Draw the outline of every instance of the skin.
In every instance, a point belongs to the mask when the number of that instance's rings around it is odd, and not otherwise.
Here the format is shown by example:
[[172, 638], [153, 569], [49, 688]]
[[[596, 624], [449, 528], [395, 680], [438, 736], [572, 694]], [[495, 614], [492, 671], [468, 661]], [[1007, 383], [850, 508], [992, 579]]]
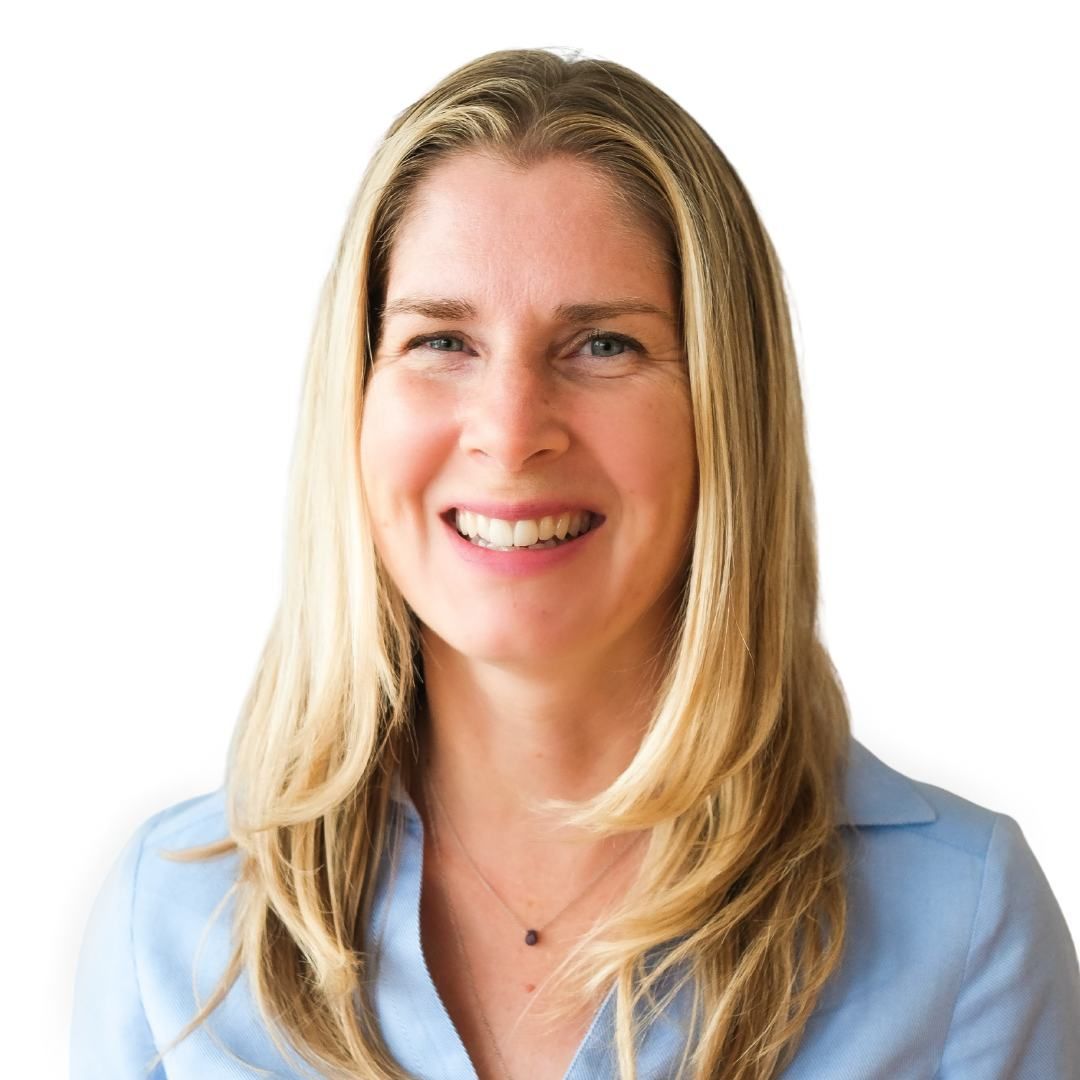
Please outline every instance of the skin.
[[[428, 710], [420, 731], [429, 777], [470, 853], [496, 889], [524, 919], [549, 917], [637, 837], [584, 843], [534, 811], [534, 799], [590, 797], [611, 783], [637, 750], [656, 692], [656, 657], [685, 568], [696, 503], [696, 464], [688, 379], [677, 321], [676, 284], [658, 238], [614, 199], [606, 178], [571, 158], [553, 157], [522, 171], [475, 151], [443, 162], [421, 183], [390, 255], [386, 309], [414, 298], [463, 298], [474, 314], [450, 319], [401, 310], [384, 318], [366, 390], [360, 440], [362, 480], [377, 550], [392, 578], [420, 620]], [[442, 943], [453, 939], [444, 897], [458, 910], [474, 975], [495, 1032], [508, 1031], [528, 996], [562, 955], [562, 950], [626, 884], [637, 860], [627, 856], [532, 949], [525, 947], [512, 920], [477, 880], [444, 826], [442, 849], [426, 852], [424, 936], [433, 977], [480, 1068], [491, 1067], [456, 957]], [[510, 578], [466, 561], [442, 516], [449, 506], [551, 498], [604, 516], [572, 558]], [[512, 1043], [525, 1076], [562, 1075], [556, 1040], [539, 1047], [522, 1027]], [[631, 298], [657, 309], [577, 323], [557, 316], [559, 306]], [[581, 1023], [563, 1031], [567, 1061], [584, 1030]], [[594, 329], [616, 335], [590, 343], [585, 336]]]

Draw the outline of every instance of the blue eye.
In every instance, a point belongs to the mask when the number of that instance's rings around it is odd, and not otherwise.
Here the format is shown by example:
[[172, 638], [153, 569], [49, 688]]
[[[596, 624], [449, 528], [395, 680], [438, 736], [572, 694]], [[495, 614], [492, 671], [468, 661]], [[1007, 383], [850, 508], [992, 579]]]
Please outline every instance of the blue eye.
[[599, 331], [590, 331], [587, 340], [590, 346], [590, 355], [597, 358], [620, 356], [625, 351], [631, 351], [642, 352], [641, 346], [634, 340], [619, 334]]
[[[617, 333], [595, 330], [589, 332], [586, 341], [589, 347], [589, 356], [598, 359], [619, 357], [626, 352], [643, 353], [643, 348], [636, 340]], [[408, 350], [424, 347], [433, 351], [456, 352], [465, 350], [463, 339], [452, 334], [439, 333], [418, 336], [410, 340], [407, 346]]]
[[415, 338], [410, 341], [408, 347], [412, 349], [421, 345], [427, 345], [435, 351], [459, 351], [451, 346], [447, 347], [448, 343], [457, 343], [460, 349], [464, 347], [461, 339], [452, 335], [444, 334], [434, 334]]

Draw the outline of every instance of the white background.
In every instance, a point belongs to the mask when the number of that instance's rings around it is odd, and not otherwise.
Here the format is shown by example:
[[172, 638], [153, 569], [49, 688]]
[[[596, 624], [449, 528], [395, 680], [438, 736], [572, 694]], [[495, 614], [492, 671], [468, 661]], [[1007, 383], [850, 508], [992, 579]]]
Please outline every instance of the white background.
[[848, 689], [856, 735], [892, 766], [1017, 818], [1077, 935], [1080, 931], [1077, 789], [1077, 374], [1076, 46], [1062, 3], [704, 4], [707, 18], [671, 1], [633, 13], [623, 3], [467, 4], [92, 4], [7, 6], [0, 27], [2, 125], [0, 427], [3, 510], [0, 611], [3, 680], [6, 964], [1, 1015], [25, 1017], [4, 1058], [10, 1075], [62, 1076], [75, 956], [92, 897], [125, 838], [150, 813], [221, 783], [227, 741], [275, 607], [281, 560], [285, 481], [315, 300], [362, 168], [391, 116], [458, 64], [497, 47], [567, 45], [632, 66], [671, 94], [707, 127], [748, 185], [785, 265], [797, 318], [820, 529], [824, 634]]

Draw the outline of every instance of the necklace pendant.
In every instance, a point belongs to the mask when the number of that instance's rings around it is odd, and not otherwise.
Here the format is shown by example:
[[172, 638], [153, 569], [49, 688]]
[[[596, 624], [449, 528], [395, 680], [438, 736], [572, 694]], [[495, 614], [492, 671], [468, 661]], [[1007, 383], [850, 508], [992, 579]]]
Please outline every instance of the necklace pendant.
[[529, 946], [533, 946], [537, 944], [539, 939], [539, 936], [537, 931], [533, 929], [529, 929], [525, 935], [525, 944]]

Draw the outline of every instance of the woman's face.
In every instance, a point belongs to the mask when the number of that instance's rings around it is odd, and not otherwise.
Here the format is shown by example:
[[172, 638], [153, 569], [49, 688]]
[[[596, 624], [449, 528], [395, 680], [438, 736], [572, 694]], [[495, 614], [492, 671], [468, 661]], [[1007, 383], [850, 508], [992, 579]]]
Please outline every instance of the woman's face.
[[362, 478], [378, 554], [427, 634], [472, 660], [537, 668], [567, 661], [613, 663], [638, 661], [655, 650], [686, 562], [696, 499], [696, 464], [687, 373], [681, 345], [674, 280], [658, 240], [619, 206], [601, 175], [570, 158], [551, 158], [522, 171], [476, 152], [441, 162], [418, 188], [390, 255], [381, 334], [365, 393], [360, 440]]

